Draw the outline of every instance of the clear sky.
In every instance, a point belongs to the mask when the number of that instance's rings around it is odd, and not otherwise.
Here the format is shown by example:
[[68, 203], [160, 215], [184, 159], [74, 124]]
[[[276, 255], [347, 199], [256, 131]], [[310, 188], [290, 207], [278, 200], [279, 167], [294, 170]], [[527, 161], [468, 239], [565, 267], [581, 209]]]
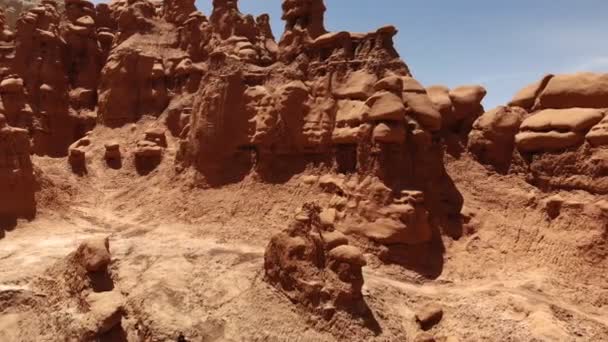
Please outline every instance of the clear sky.
[[[396, 48], [416, 78], [425, 85], [444, 84], [451, 87], [463, 84], [478, 83], [485, 85], [489, 91], [485, 103], [487, 109], [507, 102], [518, 89], [538, 79], [545, 73], [560, 73], [580, 71], [608, 71], [608, 0], [325, 0], [327, 8], [326, 17], [326, 28], [331, 31], [370, 31], [387, 24], [395, 25], [399, 30], [395, 40]], [[239, 0], [240, 12], [254, 14], [267, 13], [271, 15], [274, 34], [278, 39], [284, 30], [281, 19], [281, 0]], [[197, 8], [208, 16], [211, 12], [211, 0], [197, 0]]]
[[[327, 10], [325, 20], [328, 31], [349, 31], [360, 32], [371, 31], [383, 25], [391, 24], [400, 29], [394, 43], [404, 61], [408, 64], [415, 77], [425, 85], [442, 84], [452, 87], [464, 84], [483, 84], [489, 91], [484, 103], [487, 109], [508, 102], [517, 90], [539, 79], [546, 73], [566, 73], [580, 71], [608, 72], [608, 0], [325, 0]], [[240, 12], [257, 15], [263, 13], [270, 13], [274, 35], [279, 39], [283, 31], [283, 23], [281, 19], [281, 0], [239, 0]], [[213, 0], [196, 0], [197, 9], [210, 16]]]

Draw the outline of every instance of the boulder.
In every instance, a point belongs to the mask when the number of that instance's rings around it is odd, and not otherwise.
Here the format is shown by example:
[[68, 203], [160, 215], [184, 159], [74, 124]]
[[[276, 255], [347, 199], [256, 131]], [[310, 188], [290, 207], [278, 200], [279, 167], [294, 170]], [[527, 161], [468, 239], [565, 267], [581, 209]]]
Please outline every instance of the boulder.
[[454, 119], [458, 120], [463, 119], [468, 116], [477, 114], [481, 105], [481, 102], [487, 93], [486, 89], [484, 87], [477, 85], [468, 85], [466, 86], [461, 86], [453, 89], [449, 92], [449, 96], [454, 108]]
[[107, 160], [120, 160], [121, 158], [120, 146], [118, 142], [114, 141], [111, 141], [104, 144], [105, 150], [104, 158]]
[[524, 109], [516, 107], [508, 107], [500, 106], [483, 114], [474, 122], [472, 131], [469, 135], [468, 144], [468, 150], [480, 161], [494, 166], [504, 171], [510, 163], [515, 144], [515, 137], [523, 120], [527, 113]]
[[333, 231], [323, 232], [322, 233], [322, 237], [325, 243], [326, 249], [330, 251], [335, 248], [339, 246], [346, 245], [348, 245], [348, 238], [343, 234], [336, 230]]
[[397, 76], [390, 76], [384, 78], [380, 80], [373, 86], [376, 91], [386, 91], [394, 93], [399, 93], [403, 92], [403, 86], [404, 86], [402, 77]]
[[441, 114], [433, 103], [429, 96], [425, 93], [407, 92], [403, 92], [402, 97], [403, 101], [407, 107], [407, 113], [415, 118], [422, 126], [431, 131], [437, 131], [441, 128], [442, 120]]
[[516, 144], [519, 150], [523, 152], [548, 152], [557, 151], [584, 144], [585, 136], [580, 133], [574, 132], [559, 132], [555, 131], [543, 132], [537, 132], [525, 131], [516, 135]]
[[353, 100], [340, 100], [337, 102], [336, 123], [339, 124], [357, 124], [361, 122], [365, 114], [369, 113], [370, 108], [363, 101]]
[[403, 124], [401, 123], [379, 123], [374, 129], [372, 135], [373, 141], [377, 143], [394, 144], [402, 144], [405, 142], [407, 133]]
[[522, 122], [520, 129], [520, 133], [516, 135], [516, 143], [519, 150], [527, 152], [556, 151], [580, 145], [585, 142], [585, 134], [595, 125], [602, 120], [605, 114], [603, 110], [588, 108], [572, 108], [568, 109], [549, 109], [541, 111], [529, 117]]
[[375, 94], [366, 101], [366, 104], [371, 108], [368, 117], [370, 121], [394, 121], [401, 122], [405, 120], [406, 109], [401, 98], [393, 93], [383, 91]]
[[362, 133], [361, 125], [354, 127], [339, 127], [334, 129], [332, 133], [332, 143], [338, 145], [348, 145], [357, 144], [360, 140]]
[[125, 298], [117, 291], [109, 291], [107, 292], [93, 292], [88, 295], [86, 299], [89, 306], [89, 311], [85, 317], [87, 330], [91, 333], [96, 336], [102, 335], [121, 323], [122, 318], [125, 312], [124, 306]]
[[538, 81], [525, 87], [519, 91], [515, 95], [508, 105], [520, 107], [528, 111], [532, 110], [538, 97], [552, 78], [555, 76], [551, 74], [548, 74]]
[[445, 117], [451, 114], [453, 110], [453, 106], [452, 101], [449, 94], [449, 88], [442, 86], [436, 85], [438, 86], [431, 86], [426, 89], [428, 95], [430, 99], [442, 116]]
[[584, 108], [572, 108], [559, 110], [550, 109], [541, 111], [529, 117], [522, 122], [520, 129], [526, 131], [526, 130], [535, 131], [547, 131], [551, 130], [562, 131], [568, 131], [585, 132], [602, 120], [605, 114], [603, 110]]
[[346, 245], [341, 245], [330, 250], [328, 254], [329, 260], [332, 260], [336, 262], [343, 263], [360, 267], [366, 266], [367, 262], [362, 252], [357, 247]]
[[582, 73], [557, 75], [551, 78], [544, 89], [538, 97], [538, 104], [534, 107], [537, 109], [560, 109], [580, 107], [583, 108], [608, 108], [608, 74], [602, 74], [583, 72]]
[[68, 162], [73, 172], [77, 174], [81, 174], [86, 172], [86, 152], [82, 148], [78, 147], [70, 147], [68, 155]]
[[385, 245], [402, 244], [417, 244], [429, 241], [431, 239], [432, 233], [428, 223], [417, 226], [409, 226], [397, 219], [389, 218], [380, 218], [375, 221], [350, 228], [349, 232], [360, 235]]
[[403, 92], [423, 93], [427, 93], [426, 89], [422, 86], [422, 84], [412, 77], [410, 76], [403, 76], [401, 78], [403, 86]]
[[423, 330], [428, 330], [440, 322], [443, 317], [443, 310], [440, 305], [432, 304], [419, 309], [415, 314], [416, 320]]
[[597, 124], [597, 125], [593, 126], [589, 132], [586, 136], [587, 141], [593, 146], [595, 147], [608, 145], [608, 115]]
[[374, 86], [378, 79], [375, 75], [364, 70], [359, 70], [349, 74], [343, 82], [336, 82], [337, 86], [333, 88], [333, 95], [337, 98], [365, 100], [373, 94]]
[[145, 133], [145, 140], [152, 142], [159, 146], [163, 147], [167, 147], [167, 142], [166, 138], [165, 129], [163, 128], [151, 128], [153, 129], [146, 130]]
[[111, 257], [109, 249], [109, 237], [104, 238], [100, 238], [87, 240], [80, 244], [76, 252], [77, 257], [88, 272], [105, 272], [111, 261]]

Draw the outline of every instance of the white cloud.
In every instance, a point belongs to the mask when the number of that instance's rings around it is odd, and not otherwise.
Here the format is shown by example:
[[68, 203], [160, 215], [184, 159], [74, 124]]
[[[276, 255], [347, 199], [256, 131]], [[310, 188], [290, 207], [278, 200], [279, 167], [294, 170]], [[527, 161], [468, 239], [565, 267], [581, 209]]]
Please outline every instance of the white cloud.
[[595, 57], [587, 59], [576, 65], [567, 69], [570, 72], [584, 71], [597, 72], [604, 71], [608, 71], [608, 56], [604, 56], [600, 57]]

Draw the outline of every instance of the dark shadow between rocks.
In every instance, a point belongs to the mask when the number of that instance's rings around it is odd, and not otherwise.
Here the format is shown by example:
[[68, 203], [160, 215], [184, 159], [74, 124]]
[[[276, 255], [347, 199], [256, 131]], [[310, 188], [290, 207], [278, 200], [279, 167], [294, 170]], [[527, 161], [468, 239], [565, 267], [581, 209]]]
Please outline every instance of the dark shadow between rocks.
[[91, 285], [94, 292], [106, 292], [114, 290], [114, 284], [110, 274], [106, 269], [102, 271], [94, 272], [89, 272], [88, 275], [91, 281]]
[[0, 218], [0, 239], [1, 239], [5, 237], [6, 231], [11, 231], [16, 228], [18, 221], [17, 223], [17, 218], [11, 217], [3, 217], [5, 218]]
[[127, 333], [123, 330], [122, 324], [118, 324], [111, 329], [107, 332], [98, 337], [97, 341], [102, 342], [126, 342], [128, 341], [127, 337]]
[[364, 327], [372, 332], [377, 336], [382, 334], [383, 330], [375, 316], [373, 312], [366, 302], [363, 299], [358, 303], [358, 307], [345, 310], [351, 317], [361, 319]]
[[123, 163], [121, 158], [107, 158], [106, 160], [106, 164], [109, 168], [117, 170], [122, 168]]
[[282, 184], [288, 182], [292, 177], [305, 171], [308, 166], [313, 165], [311, 166], [331, 165], [331, 158], [324, 155], [316, 154], [311, 154], [309, 155], [262, 155], [256, 164], [255, 171], [262, 181], [273, 184]]
[[398, 265], [414, 272], [428, 279], [435, 280], [442, 274], [444, 265], [444, 258], [445, 248], [441, 238], [436, 238], [427, 243], [415, 245], [391, 245], [380, 255], [380, 259], [384, 262]]
[[135, 167], [137, 172], [140, 176], [144, 176], [149, 174], [160, 165], [163, 156], [140, 156], [135, 158]]

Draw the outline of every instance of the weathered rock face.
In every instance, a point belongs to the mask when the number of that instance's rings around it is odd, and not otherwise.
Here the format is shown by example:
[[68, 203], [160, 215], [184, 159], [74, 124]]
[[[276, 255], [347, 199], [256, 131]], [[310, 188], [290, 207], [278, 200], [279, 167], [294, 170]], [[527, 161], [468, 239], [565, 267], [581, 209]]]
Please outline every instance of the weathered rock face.
[[30, 156], [30, 145], [27, 130], [8, 126], [4, 116], [0, 113], [0, 194], [0, 220], [12, 220], [19, 217], [33, 218], [36, 211], [34, 194], [36, 189], [36, 184], [33, 172], [33, 168]]
[[[357, 209], [344, 213], [359, 218], [352, 233], [385, 245], [420, 245], [438, 237], [434, 225], [441, 225], [460, 214], [462, 199], [443, 167], [443, 149], [439, 139], [432, 138], [444, 134], [444, 120], [450, 124], [445, 131], [456, 131], [465, 138], [473, 122], [483, 111], [480, 103], [485, 95], [485, 88], [470, 86], [445, 91], [450, 108], [442, 109], [433, 101], [432, 94], [415, 80], [394, 49], [392, 39], [397, 31], [390, 25], [365, 35], [345, 32], [327, 33], [322, 24], [324, 8], [321, 2], [285, 1], [284, 12], [288, 30], [307, 36], [307, 41], [279, 46], [282, 62], [263, 67], [253, 60], [244, 59], [221, 48], [210, 54], [207, 67], [191, 106], [170, 108], [171, 131], [182, 139], [177, 157], [180, 168], [195, 167], [209, 187], [240, 181], [251, 172], [263, 180], [283, 181], [300, 172], [309, 164], [325, 166], [355, 181], [350, 196], [356, 197], [356, 189], [368, 200]], [[217, 1], [210, 19], [213, 35], [234, 37], [239, 21], [244, 20], [233, 1]], [[374, 180], [389, 193], [384, 201], [378, 201], [362, 193], [371, 186], [365, 176]], [[189, 108], [186, 116], [181, 115], [181, 108]], [[247, 37], [247, 29], [238, 33]]]
[[[57, 2], [47, 0], [22, 15], [18, 21], [15, 39], [15, 56], [11, 68], [15, 75], [12, 87], [5, 78], [6, 85], [12, 88], [6, 92], [13, 101], [3, 100], [5, 106], [11, 101], [13, 108], [6, 110], [11, 123], [29, 130], [33, 140], [34, 153], [55, 156], [67, 155], [67, 147], [94, 126], [99, 73], [104, 62], [104, 53], [102, 39], [98, 41], [98, 27], [95, 21], [97, 14], [94, 5], [88, 1], [74, 0], [66, 1], [64, 14], [59, 14]], [[14, 120], [14, 116], [21, 116], [18, 123]], [[17, 86], [20, 81], [23, 89]]]
[[0, 41], [6, 42], [8, 41], [12, 41], [14, 38], [14, 34], [9, 28], [9, 27], [5, 13], [4, 9], [0, 9]]
[[322, 0], [287, 0], [282, 3], [283, 14], [282, 19], [286, 21], [284, 33], [279, 42], [281, 60], [290, 61], [306, 49], [307, 46], [313, 43], [316, 38], [327, 33], [324, 26], [324, 15], [326, 8]]
[[[469, 149], [482, 161], [506, 172], [514, 159], [529, 172], [527, 175], [530, 182], [544, 189], [580, 189], [596, 193], [608, 193], [608, 166], [605, 161], [606, 127], [606, 116], [608, 105], [605, 100], [607, 74], [580, 73], [569, 75], [547, 75], [537, 82], [519, 91], [507, 107], [500, 107], [483, 115], [477, 122], [469, 137]], [[510, 153], [507, 147], [514, 140], [517, 150], [525, 158], [514, 158], [517, 154]], [[488, 133], [501, 131], [500, 140]], [[518, 128], [513, 127], [519, 122]]]
[[167, 1], [163, 4], [163, 17], [167, 22], [175, 24], [182, 24], [186, 22], [191, 14], [197, 10], [194, 4], [194, 0], [171, 0]]
[[167, 106], [169, 102], [165, 72], [165, 67], [162, 60], [153, 55], [146, 55], [141, 50], [121, 49], [112, 53], [102, 71], [99, 100], [98, 114], [101, 122], [108, 126], [120, 126], [130, 122], [136, 122], [141, 116], [146, 115], [158, 116]]
[[213, 11], [210, 17], [211, 31], [211, 38], [208, 44], [208, 50], [224, 53], [234, 58], [242, 60], [245, 62], [260, 65], [268, 65], [273, 63], [276, 59], [278, 49], [274, 40], [273, 35], [270, 29], [269, 20], [267, 15], [261, 15], [257, 19], [250, 15], [245, 15], [240, 12], [236, 0], [213, 0]]
[[294, 302], [329, 320], [338, 311], [345, 311], [360, 316], [365, 316], [367, 307], [363, 301], [362, 290], [363, 282], [362, 267], [366, 265], [366, 260], [362, 253], [355, 247], [348, 245], [348, 241], [340, 234], [323, 228], [319, 219], [320, 208], [308, 203], [298, 215], [295, 222], [285, 231], [274, 236], [267, 247], [264, 259], [265, 274], [267, 280], [290, 298]]

